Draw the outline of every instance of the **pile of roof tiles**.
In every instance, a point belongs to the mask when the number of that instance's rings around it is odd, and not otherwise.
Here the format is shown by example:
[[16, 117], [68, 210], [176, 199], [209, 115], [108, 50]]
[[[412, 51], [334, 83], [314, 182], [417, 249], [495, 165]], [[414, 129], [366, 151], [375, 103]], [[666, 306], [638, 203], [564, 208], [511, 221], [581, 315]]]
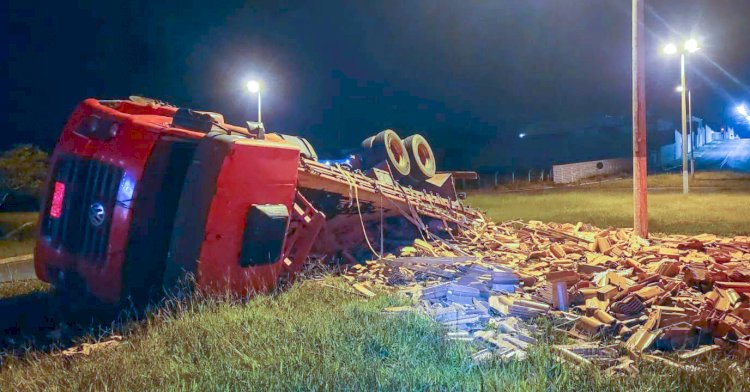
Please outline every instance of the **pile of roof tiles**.
[[492, 351], [478, 352], [478, 357], [521, 358], [528, 345], [534, 343], [533, 324], [522, 321], [542, 317], [569, 320], [566, 332], [580, 343], [574, 347], [555, 347], [564, 358], [584, 363], [599, 362], [604, 367], [624, 366], [611, 362], [615, 355], [599, 344], [596, 350], [582, 341], [614, 341], [633, 355], [652, 358], [647, 352], [677, 351], [681, 360], [688, 360], [715, 351], [733, 351], [750, 356], [750, 237], [724, 238], [707, 234], [695, 236], [654, 235], [646, 241], [626, 229], [600, 229], [584, 224], [553, 224], [513, 221], [503, 223], [477, 222], [473, 230], [450, 241], [416, 241], [414, 245], [402, 248], [399, 255], [352, 266], [344, 276], [356, 283], [355, 288], [366, 290], [374, 286], [397, 287], [412, 297], [416, 306], [447, 327], [451, 339], [485, 342]]

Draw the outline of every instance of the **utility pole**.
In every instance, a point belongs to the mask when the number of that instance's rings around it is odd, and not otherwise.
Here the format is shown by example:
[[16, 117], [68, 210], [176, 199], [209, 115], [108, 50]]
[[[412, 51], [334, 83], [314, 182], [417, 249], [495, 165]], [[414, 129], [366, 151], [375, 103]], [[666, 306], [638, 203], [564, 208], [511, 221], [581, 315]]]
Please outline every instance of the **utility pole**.
[[634, 213], [634, 233], [643, 238], [648, 238], [647, 186], [647, 155], [645, 89], [645, 55], [644, 0], [632, 0], [632, 114], [633, 136], [633, 185]]

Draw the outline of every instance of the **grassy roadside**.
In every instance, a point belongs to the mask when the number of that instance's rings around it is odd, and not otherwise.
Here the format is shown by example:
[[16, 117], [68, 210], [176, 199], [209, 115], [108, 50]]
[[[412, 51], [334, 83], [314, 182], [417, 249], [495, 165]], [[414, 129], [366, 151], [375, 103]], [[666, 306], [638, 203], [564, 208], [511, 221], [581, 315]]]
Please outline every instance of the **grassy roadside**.
[[[114, 332], [126, 335], [126, 342], [116, 347], [69, 359], [57, 356], [44, 345], [29, 349], [24, 356], [0, 358], [0, 390], [427, 390], [614, 391], [690, 390], [750, 390], [749, 363], [714, 357], [701, 361], [705, 369], [694, 373], [654, 364], [639, 364], [639, 375], [614, 378], [594, 370], [559, 362], [550, 352], [549, 339], [531, 352], [528, 361], [474, 365], [470, 358], [471, 349], [464, 343], [447, 341], [438, 325], [421, 315], [382, 315], [382, 308], [402, 304], [406, 300], [395, 293], [381, 293], [374, 299], [366, 300], [354, 293], [342, 279], [328, 276], [323, 282], [306, 280], [274, 296], [261, 296], [242, 302], [204, 299], [190, 303], [172, 301], [144, 320], [123, 326], [116, 323], [99, 325], [87, 335], [75, 338], [75, 342], [92, 341], [114, 325]], [[630, 188], [614, 181], [594, 189], [516, 194], [481, 193], [470, 195], [470, 204], [486, 209], [493, 219], [521, 218], [567, 222], [585, 221], [601, 226], [629, 226], [631, 222]], [[656, 192], [650, 195], [652, 231], [687, 233], [712, 232], [722, 234], [750, 233], [750, 203], [743, 179], [731, 189], [683, 196], [674, 192]], [[0, 283], [0, 312], [12, 303], [28, 310], [10, 323], [49, 323], [45, 307], [51, 303], [47, 286], [33, 281]], [[665, 176], [663, 184], [674, 180]], [[541, 335], [543, 341], [551, 335]]]
[[[632, 227], [632, 194], [627, 191], [609, 190], [572, 191], [538, 194], [474, 194], [469, 197], [469, 204], [486, 211], [491, 218], [498, 221], [514, 219], [535, 220], [569, 223], [585, 222], [601, 227]], [[649, 223], [651, 232], [691, 234], [710, 233], [727, 236], [750, 234], [750, 202], [750, 192], [725, 192], [721, 193], [683, 195], [679, 193], [654, 193], [649, 195]]]
[[[482, 193], [498, 193], [518, 191], [533, 191], [579, 189], [615, 189], [632, 190], [632, 178], [628, 173], [612, 176], [597, 176], [585, 179], [569, 184], [556, 184], [551, 181], [541, 182], [537, 181], [527, 182], [522, 179], [514, 183], [501, 183], [496, 189], [480, 191]], [[708, 189], [745, 190], [750, 191], [750, 174], [721, 171], [698, 172], [693, 176], [688, 177], [690, 187], [697, 190]], [[681, 174], [667, 174], [650, 174], [647, 179], [649, 188], [656, 190], [671, 188], [682, 190], [682, 179]]]
[[[36, 223], [37, 216], [37, 212], [2, 212], [0, 215], [0, 258], [11, 257], [31, 253], [35, 243], [33, 236], [34, 227]], [[4, 239], [5, 236], [28, 222], [34, 222], [33, 224], [15, 232], [12, 238]]]
[[35, 245], [35, 239], [26, 239], [21, 241], [9, 240], [0, 240], [0, 259], [3, 258], [18, 256], [26, 254], [32, 253]]
[[[696, 181], [701, 187], [710, 189], [683, 195], [680, 189], [680, 177], [676, 175], [662, 175], [649, 177], [650, 187], [675, 188], [667, 191], [662, 190], [649, 192], [650, 228], [652, 232], [691, 234], [710, 233], [722, 235], [750, 235], [750, 202], [750, 176], [727, 173], [698, 173]], [[486, 211], [491, 218], [498, 221], [517, 219], [577, 223], [582, 222], [590, 223], [600, 227], [632, 227], [632, 180], [617, 180], [610, 182], [578, 188], [540, 192], [499, 193], [487, 191], [472, 193], [468, 200], [469, 204]]]
[[[750, 191], [750, 175], [741, 173], [729, 172], [698, 172], [693, 176], [689, 176], [689, 186], [695, 188], [717, 188], [731, 190], [743, 190]], [[681, 174], [658, 174], [648, 176], [648, 186], [652, 188], [666, 188], [668, 187], [682, 189], [682, 178]], [[595, 186], [601, 188], [621, 188], [632, 189], [632, 179], [628, 178], [614, 181], [606, 182]]]
[[0, 233], [4, 234], [20, 226], [25, 223], [30, 222], [36, 223], [38, 212], [0, 212]]
[[49, 288], [49, 285], [39, 280], [24, 280], [22, 281], [17, 281], [4, 283], [0, 283], [0, 301], [9, 299], [25, 295], [46, 294]]
[[468, 345], [445, 341], [438, 325], [418, 314], [387, 316], [380, 313], [384, 307], [402, 304], [404, 299], [394, 294], [382, 293], [374, 299], [366, 300], [352, 293], [342, 279], [329, 277], [324, 282], [305, 281], [276, 296], [261, 296], [243, 303], [202, 300], [188, 305], [184, 303], [164, 308], [144, 322], [128, 327], [125, 344], [71, 359], [31, 351], [24, 359], [9, 359], [0, 371], [0, 389], [5, 390], [409, 390], [516, 390], [524, 391], [577, 390], [749, 390], [750, 382], [743, 374], [746, 365], [729, 367], [727, 360], [706, 364], [709, 370], [692, 373], [645, 364], [638, 377], [608, 377], [599, 372], [562, 363], [554, 358], [545, 344], [534, 350], [527, 361], [472, 365]]

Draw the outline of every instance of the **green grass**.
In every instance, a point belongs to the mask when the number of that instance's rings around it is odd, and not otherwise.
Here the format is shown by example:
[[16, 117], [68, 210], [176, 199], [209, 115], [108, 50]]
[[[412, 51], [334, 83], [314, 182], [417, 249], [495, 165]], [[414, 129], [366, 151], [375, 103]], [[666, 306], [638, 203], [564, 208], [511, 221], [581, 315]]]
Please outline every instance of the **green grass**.
[[25, 280], [23, 281], [0, 283], [0, 300], [8, 299], [28, 295], [37, 295], [41, 293], [46, 293], [49, 289], [49, 285], [39, 280]]
[[32, 253], [35, 245], [35, 239], [26, 239], [21, 241], [9, 240], [0, 240], [0, 259], [10, 257], [22, 255]]
[[0, 233], [6, 233], [23, 224], [27, 222], [32, 222], [36, 223], [38, 212], [2, 212], [0, 215]]
[[526, 361], [477, 365], [471, 363], [469, 345], [445, 340], [439, 326], [422, 315], [386, 316], [380, 312], [385, 307], [404, 303], [405, 299], [395, 294], [382, 293], [376, 299], [366, 300], [349, 292], [348, 286], [340, 278], [326, 278], [326, 283], [337, 288], [327, 287], [313, 281], [302, 282], [276, 296], [260, 296], [246, 302], [206, 300], [175, 302], [152, 315], [145, 321], [118, 328], [125, 331], [127, 341], [118, 347], [71, 359], [33, 351], [24, 356], [8, 359], [0, 371], [0, 390], [383, 390], [518, 390], [522, 391], [579, 390], [749, 390], [750, 381], [743, 373], [748, 370], [744, 363], [729, 369], [727, 360], [704, 363], [709, 369], [695, 374], [644, 364], [638, 377], [609, 377], [600, 372], [561, 363], [552, 356], [546, 344], [539, 345]]
[[[697, 190], [704, 188], [718, 188], [728, 190], [743, 190], [750, 191], [750, 175], [741, 173], [729, 172], [698, 172], [693, 176], [689, 176], [689, 186]], [[657, 174], [648, 176], [648, 186], [655, 189], [662, 188], [671, 188], [682, 189], [682, 178], [681, 174]], [[584, 185], [588, 188], [609, 189], [632, 189], [632, 178], [626, 178], [603, 182], [599, 184]], [[582, 182], [590, 182], [588, 179]]]
[[[653, 190], [648, 194], [650, 232], [691, 234], [710, 233], [722, 235], [750, 235], [750, 184], [750, 177], [723, 173], [698, 174], [695, 191], [687, 195], [681, 193], [679, 175], [662, 175], [649, 177], [650, 187], [679, 187], [672, 190]], [[593, 224], [600, 227], [633, 227], [632, 180], [618, 180], [583, 188], [556, 189], [551, 191], [539, 191], [504, 193], [484, 191], [471, 194], [468, 203], [487, 212], [492, 219], [500, 221], [514, 219], [535, 220], [574, 223], [581, 222]], [[721, 187], [699, 191], [697, 187]]]
[[[548, 189], [558, 190], [575, 188], [580, 189], [632, 189], [632, 177], [628, 174], [623, 173], [609, 176], [596, 176], [582, 179], [573, 183], [565, 184], [556, 184], [550, 180], [540, 181], [536, 179], [531, 182], [520, 179], [514, 183], [506, 182], [501, 183], [493, 190], [497, 192], [531, 191]], [[696, 190], [704, 190], [712, 188], [741, 190], [750, 190], [750, 174], [730, 172], [699, 172], [689, 178], [689, 185]], [[650, 188], [655, 189], [673, 188], [682, 189], [682, 175], [678, 174], [655, 174], [648, 176], [648, 184]]]
[[[23, 322], [24, 344], [29, 348], [5, 357], [0, 366], [0, 390], [407, 390], [634, 391], [675, 390], [750, 390], [749, 363], [730, 357], [711, 357], [698, 363], [706, 369], [693, 373], [641, 362], [638, 376], [611, 377], [594, 370], [559, 362], [549, 351], [549, 334], [541, 334], [542, 342], [524, 362], [472, 364], [469, 344], [446, 341], [440, 327], [424, 316], [413, 314], [398, 316], [381, 314], [382, 308], [405, 303], [406, 299], [394, 293], [382, 293], [368, 301], [356, 295], [342, 279], [328, 276], [324, 282], [306, 280], [276, 295], [256, 297], [247, 301], [204, 299], [168, 302], [141, 321], [100, 323], [89, 327], [84, 335], [71, 337], [67, 342], [94, 341], [96, 336], [114, 332], [126, 335], [126, 342], [117, 347], [70, 359], [54, 356], [54, 344], [36, 344], [34, 333], [43, 341], [56, 321], [50, 324], [53, 302], [47, 285], [31, 281], [0, 284], [0, 311], [13, 307], [21, 310], [18, 317], [4, 312], [5, 322]], [[481, 193], [471, 195], [470, 203], [485, 208], [495, 220], [519, 218], [564, 222], [587, 222], [602, 226], [631, 226], [631, 198], [628, 180], [586, 189], [523, 193]], [[725, 235], [750, 232], [750, 205], [744, 179], [706, 178], [704, 184], [718, 184], [732, 189], [712, 190], [685, 196], [673, 191], [652, 192], [650, 199], [652, 231], [687, 233], [711, 232]], [[651, 179], [652, 185], [673, 186], [675, 179], [668, 176]], [[44, 327], [34, 332], [35, 322]]]
[[[0, 258], [4, 258], [26, 254], [33, 252], [35, 241], [33, 237], [36, 223], [37, 216], [37, 212], [4, 212], [0, 214]], [[34, 222], [33, 224], [22, 229], [16, 232], [12, 238], [4, 239], [5, 235], [12, 232], [23, 225], [28, 222]]]

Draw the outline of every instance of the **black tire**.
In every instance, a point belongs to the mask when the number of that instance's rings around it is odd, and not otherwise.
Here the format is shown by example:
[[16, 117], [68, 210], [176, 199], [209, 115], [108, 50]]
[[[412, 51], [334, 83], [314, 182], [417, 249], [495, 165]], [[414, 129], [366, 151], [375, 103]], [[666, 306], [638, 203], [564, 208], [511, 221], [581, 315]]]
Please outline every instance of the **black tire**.
[[366, 139], [362, 142], [364, 162], [366, 168], [372, 168], [381, 165], [384, 161], [389, 165], [392, 170], [393, 175], [397, 178], [401, 178], [407, 176], [411, 170], [411, 166], [408, 154], [402, 140], [393, 130], [388, 129]]
[[290, 135], [280, 134], [279, 135], [281, 138], [294, 144], [300, 148], [301, 154], [303, 157], [317, 161], [318, 157], [316, 152], [313, 147], [305, 138]]
[[429, 144], [425, 138], [418, 134], [414, 134], [403, 140], [405, 147], [411, 163], [409, 177], [413, 180], [418, 182], [426, 180], [434, 176], [436, 172], [436, 160], [433, 152]]

